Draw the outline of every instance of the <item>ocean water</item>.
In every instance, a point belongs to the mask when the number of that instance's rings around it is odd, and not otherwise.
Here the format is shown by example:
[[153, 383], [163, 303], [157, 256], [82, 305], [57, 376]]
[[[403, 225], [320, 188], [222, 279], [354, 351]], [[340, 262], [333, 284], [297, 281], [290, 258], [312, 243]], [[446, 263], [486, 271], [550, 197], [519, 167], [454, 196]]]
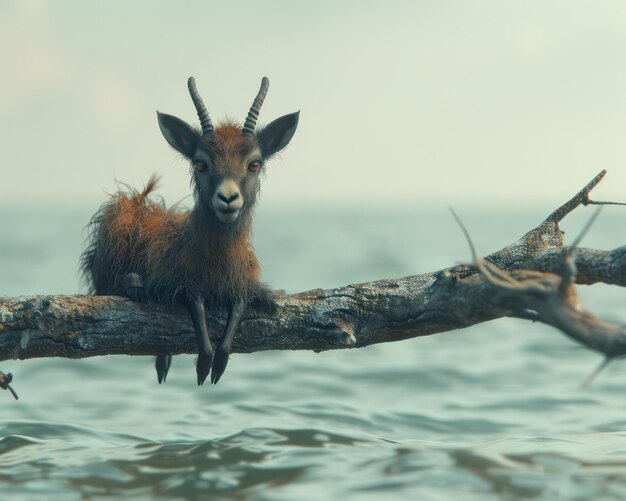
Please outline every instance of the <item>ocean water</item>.
[[[366, 348], [328, 352], [268, 352], [233, 356], [219, 385], [195, 386], [194, 356], [176, 356], [166, 384], [157, 385], [152, 358], [123, 356], [79, 360], [49, 359], [0, 362], [0, 370], [15, 374], [14, 386], [21, 398], [15, 402], [7, 392], [0, 392], [0, 499], [238, 499], [242, 500], [515, 499], [622, 499], [626, 497], [626, 365], [617, 362], [607, 368], [590, 387], [580, 384], [600, 361], [600, 356], [583, 349], [550, 327], [512, 319], [503, 319], [462, 330]], [[255, 241], [266, 283], [291, 292], [426, 272], [468, 260], [469, 252], [461, 233], [444, 206], [395, 208], [260, 208], [256, 219]], [[76, 269], [85, 227], [93, 207], [24, 209], [0, 208], [0, 295], [82, 292]], [[542, 220], [561, 200], [548, 207], [473, 209], [456, 205], [482, 255], [510, 243]], [[626, 322], [626, 293], [618, 288], [599, 285], [581, 289], [584, 301], [605, 320]], [[605, 210], [583, 243], [587, 246], [610, 249], [624, 244], [624, 210]], [[565, 223], [566, 238], [573, 238], [591, 212], [582, 208]]]

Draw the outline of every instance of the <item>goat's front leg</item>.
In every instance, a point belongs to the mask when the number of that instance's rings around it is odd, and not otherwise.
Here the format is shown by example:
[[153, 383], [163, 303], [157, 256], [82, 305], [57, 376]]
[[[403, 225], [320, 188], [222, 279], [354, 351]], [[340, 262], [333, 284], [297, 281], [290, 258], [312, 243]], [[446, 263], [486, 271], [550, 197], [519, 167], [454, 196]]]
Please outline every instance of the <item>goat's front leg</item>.
[[197, 380], [198, 385], [202, 385], [209, 374], [213, 358], [213, 349], [210, 340], [206, 320], [204, 303], [201, 298], [198, 298], [189, 300], [187, 305], [193, 321], [198, 347], [198, 359], [196, 364]]
[[[148, 303], [147, 295], [141, 276], [135, 273], [129, 273], [123, 277], [122, 282], [125, 291], [125, 295], [134, 302], [144, 303]], [[159, 354], [156, 356], [155, 367], [159, 384], [166, 381], [167, 375], [172, 363], [172, 354]]]
[[211, 381], [214, 385], [218, 382], [225, 370], [231, 350], [233, 338], [237, 328], [240, 322], [246, 307], [246, 302], [240, 299], [236, 301], [231, 308], [225, 331], [220, 340], [216, 350], [212, 366]]

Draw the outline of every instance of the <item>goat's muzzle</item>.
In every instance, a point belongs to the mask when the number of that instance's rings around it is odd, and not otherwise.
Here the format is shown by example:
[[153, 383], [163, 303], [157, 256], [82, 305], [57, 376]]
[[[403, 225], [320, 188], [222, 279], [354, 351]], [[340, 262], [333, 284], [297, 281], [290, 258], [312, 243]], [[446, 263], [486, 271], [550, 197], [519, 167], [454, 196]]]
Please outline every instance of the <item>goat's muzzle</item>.
[[244, 202], [243, 198], [237, 185], [233, 180], [227, 179], [221, 183], [212, 199], [212, 205], [219, 221], [223, 223], [233, 223], [238, 217]]

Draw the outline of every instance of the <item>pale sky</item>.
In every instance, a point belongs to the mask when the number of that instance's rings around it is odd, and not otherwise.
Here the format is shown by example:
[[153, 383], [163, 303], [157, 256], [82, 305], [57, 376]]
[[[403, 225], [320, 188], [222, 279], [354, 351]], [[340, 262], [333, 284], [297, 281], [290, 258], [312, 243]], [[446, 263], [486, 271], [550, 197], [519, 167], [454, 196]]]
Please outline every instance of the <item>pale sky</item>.
[[161, 193], [170, 204], [189, 194], [187, 165], [167, 145], [157, 126], [155, 109], [195, 122], [197, 118], [186, 88], [187, 77], [193, 74], [214, 122], [227, 116], [243, 120], [264, 74], [272, 83], [259, 121], [266, 123], [283, 114], [301, 109], [300, 127], [289, 148], [269, 166], [263, 189], [263, 205], [399, 205], [427, 203], [435, 207], [546, 204], [548, 212], [575, 192], [604, 167], [610, 173], [594, 194], [598, 199], [626, 200], [626, 3], [619, 1], [472, 1], [240, 1], [30, 1], [0, 0], [0, 204], [93, 204], [95, 209], [115, 187], [114, 179], [141, 186], [153, 171], [163, 175]]

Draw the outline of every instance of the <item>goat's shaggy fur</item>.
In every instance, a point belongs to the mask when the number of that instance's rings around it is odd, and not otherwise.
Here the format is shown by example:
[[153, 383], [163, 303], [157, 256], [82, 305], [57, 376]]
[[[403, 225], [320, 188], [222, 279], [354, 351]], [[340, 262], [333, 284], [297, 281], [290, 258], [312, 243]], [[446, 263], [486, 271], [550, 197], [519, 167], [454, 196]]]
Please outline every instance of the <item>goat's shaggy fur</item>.
[[[89, 227], [89, 244], [81, 259], [81, 270], [92, 292], [99, 295], [126, 295], [121, 281], [129, 272], [141, 275], [147, 294], [152, 300], [162, 303], [172, 303], [201, 297], [210, 308], [223, 308], [238, 299], [267, 302], [271, 294], [260, 284], [260, 268], [251, 243], [251, 220], [258, 187], [249, 195], [238, 221], [230, 226], [220, 223], [202, 201], [194, 182], [195, 205], [193, 211], [183, 211], [175, 207], [168, 210], [162, 200], [156, 200], [150, 196], [158, 186], [158, 177], [153, 176], [141, 192], [130, 187], [113, 195], [92, 218]], [[216, 160], [238, 155], [250, 147], [251, 138], [243, 138], [240, 128], [228, 123], [218, 128], [210, 146]], [[216, 161], [215, 169], [222, 170], [227, 168]]]
[[266, 295], [259, 281], [259, 266], [250, 241], [250, 221], [244, 222], [237, 234], [211, 232], [212, 225], [201, 211], [182, 212], [176, 209], [166, 209], [162, 201], [151, 200], [148, 195], [156, 188], [157, 178], [153, 176], [142, 193], [135, 190], [118, 192], [100, 208], [90, 223], [90, 244], [82, 256], [81, 269], [91, 288], [91, 292], [100, 295], [125, 295], [121, 280], [127, 273], [138, 273], [143, 279], [149, 297], [158, 302], [166, 303], [188, 298], [203, 298], [208, 306], [219, 308], [231, 303], [236, 299], [252, 300]]

